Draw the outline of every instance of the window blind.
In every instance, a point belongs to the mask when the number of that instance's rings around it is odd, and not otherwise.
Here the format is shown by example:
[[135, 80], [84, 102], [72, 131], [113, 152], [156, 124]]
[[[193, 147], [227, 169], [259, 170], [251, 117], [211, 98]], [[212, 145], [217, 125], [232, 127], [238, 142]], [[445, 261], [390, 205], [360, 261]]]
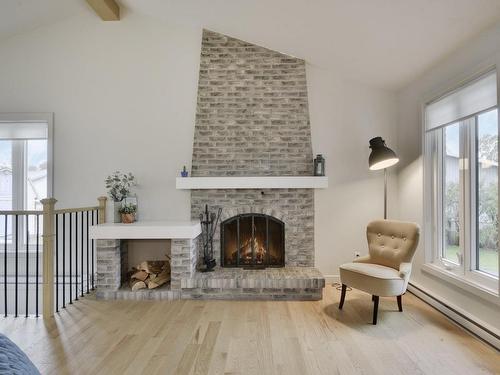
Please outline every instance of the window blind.
[[428, 104], [425, 109], [425, 125], [427, 131], [443, 126], [493, 107], [497, 105], [497, 76], [496, 69], [476, 79], [464, 86]]
[[25, 140], [48, 139], [48, 124], [45, 122], [0, 122], [0, 140]]

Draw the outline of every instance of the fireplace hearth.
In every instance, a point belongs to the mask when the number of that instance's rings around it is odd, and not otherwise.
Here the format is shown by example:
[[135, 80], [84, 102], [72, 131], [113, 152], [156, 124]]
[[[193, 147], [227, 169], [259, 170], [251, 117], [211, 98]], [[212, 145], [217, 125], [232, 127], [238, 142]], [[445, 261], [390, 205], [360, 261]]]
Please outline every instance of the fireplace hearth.
[[271, 267], [283, 267], [285, 264], [285, 224], [277, 218], [268, 215], [255, 213], [248, 213], [235, 216], [228, 219], [221, 223], [221, 266], [226, 267], [262, 268]]

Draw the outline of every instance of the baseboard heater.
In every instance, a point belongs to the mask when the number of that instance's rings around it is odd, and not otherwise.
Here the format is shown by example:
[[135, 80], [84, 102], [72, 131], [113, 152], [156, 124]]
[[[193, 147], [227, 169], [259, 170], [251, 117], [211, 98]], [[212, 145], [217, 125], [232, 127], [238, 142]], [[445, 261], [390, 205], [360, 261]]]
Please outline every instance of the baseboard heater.
[[438, 298], [414, 283], [410, 282], [407, 290], [446, 316], [455, 323], [463, 328], [476, 337], [495, 348], [496, 350], [500, 351], [500, 335], [495, 332], [484, 325], [480, 323], [446, 303], [442, 299]]

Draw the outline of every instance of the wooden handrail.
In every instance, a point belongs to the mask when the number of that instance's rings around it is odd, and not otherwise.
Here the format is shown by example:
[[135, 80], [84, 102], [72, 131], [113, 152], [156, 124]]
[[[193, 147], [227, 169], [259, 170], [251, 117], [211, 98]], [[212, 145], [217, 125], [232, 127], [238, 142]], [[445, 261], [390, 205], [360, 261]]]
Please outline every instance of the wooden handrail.
[[[74, 281], [75, 300], [78, 300], [78, 286], [81, 285], [81, 297], [84, 292], [84, 276], [87, 275], [87, 293], [90, 293], [90, 279], [93, 291], [94, 287], [95, 252], [94, 241], [90, 242], [89, 235], [91, 225], [105, 223], [107, 197], [98, 197], [98, 205], [83, 207], [55, 209], [57, 200], [53, 198], [46, 198], [41, 200], [42, 210], [0, 210], [0, 219], [3, 215], [5, 219], [5, 227], [2, 237], [12, 236], [13, 240], [11, 246], [15, 249], [17, 258], [19, 248], [18, 240], [25, 241], [19, 234], [19, 225], [23, 226], [20, 233], [26, 233], [26, 242], [22, 242], [28, 254], [29, 246], [36, 250], [36, 316], [39, 317], [39, 261], [39, 238], [41, 234], [42, 240], [42, 313], [44, 319], [51, 319], [60, 306], [58, 296], [60, 278], [58, 270], [61, 265], [58, 256], [59, 232], [63, 236], [63, 249], [67, 242], [64, 238], [68, 230], [70, 240], [74, 229], [74, 241], [70, 245], [70, 268], [69, 272], [70, 284]], [[28, 293], [29, 281], [28, 277], [29, 253], [26, 257], [26, 317], [29, 313], [29, 304]], [[64, 259], [65, 252], [63, 250], [63, 307], [66, 300], [64, 294], [66, 277], [64, 268], [66, 263]], [[17, 282], [18, 270], [16, 257], [16, 288], [15, 315], [18, 316]], [[71, 250], [74, 250], [74, 277], [72, 276], [71, 259]], [[7, 262], [7, 241], [3, 240], [5, 255], [5, 262]], [[84, 244], [86, 236], [86, 263], [84, 263]], [[8, 222], [9, 216], [12, 227], [12, 232], [8, 231]], [[30, 231], [36, 224], [36, 236], [33, 240], [34, 233]], [[65, 225], [65, 220], [69, 214], [69, 225]], [[7, 299], [5, 299], [5, 309], [7, 312]], [[70, 291], [70, 302], [74, 300]], [[77, 245], [77, 240], [81, 241], [81, 246]], [[36, 221], [22, 219], [34, 218]], [[40, 220], [44, 221], [40, 229]], [[30, 237], [35, 243], [30, 243]], [[86, 274], [83, 268], [86, 264]], [[72, 217], [75, 221], [72, 226]]]
[[[43, 215], [43, 210], [0, 210], [0, 216], [5, 215]], [[60, 209], [56, 209], [52, 212], [55, 214], [60, 214], [80, 212], [91, 211], [99, 210], [101, 208], [98, 206], [91, 206], [87, 207], [72, 208]]]
[[40, 210], [10, 210], [8, 211], [0, 211], [0, 215], [42, 215], [44, 211]]
[[72, 208], [61, 209], [58, 209], [54, 210], [54, 214], [61, 214], [68, 213], [81, 212], [97, 210], [99, 209], [99, 206], [94, 206], [90, 207]]

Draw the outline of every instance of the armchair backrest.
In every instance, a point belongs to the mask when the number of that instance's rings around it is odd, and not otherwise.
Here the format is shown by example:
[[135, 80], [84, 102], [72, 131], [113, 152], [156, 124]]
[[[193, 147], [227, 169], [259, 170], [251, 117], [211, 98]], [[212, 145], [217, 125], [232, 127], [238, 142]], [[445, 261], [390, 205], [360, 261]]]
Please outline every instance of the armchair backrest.
[[419, 236], [420, 230], [418, 225], [414, 223], [390, 220], [377, 220], [369, 223], [367, 227], [367, 236], [370, 258], [370, 262], [381, 265], [398, 269], [401, 263], [406, 262], [411, 263], [419, 241]]

